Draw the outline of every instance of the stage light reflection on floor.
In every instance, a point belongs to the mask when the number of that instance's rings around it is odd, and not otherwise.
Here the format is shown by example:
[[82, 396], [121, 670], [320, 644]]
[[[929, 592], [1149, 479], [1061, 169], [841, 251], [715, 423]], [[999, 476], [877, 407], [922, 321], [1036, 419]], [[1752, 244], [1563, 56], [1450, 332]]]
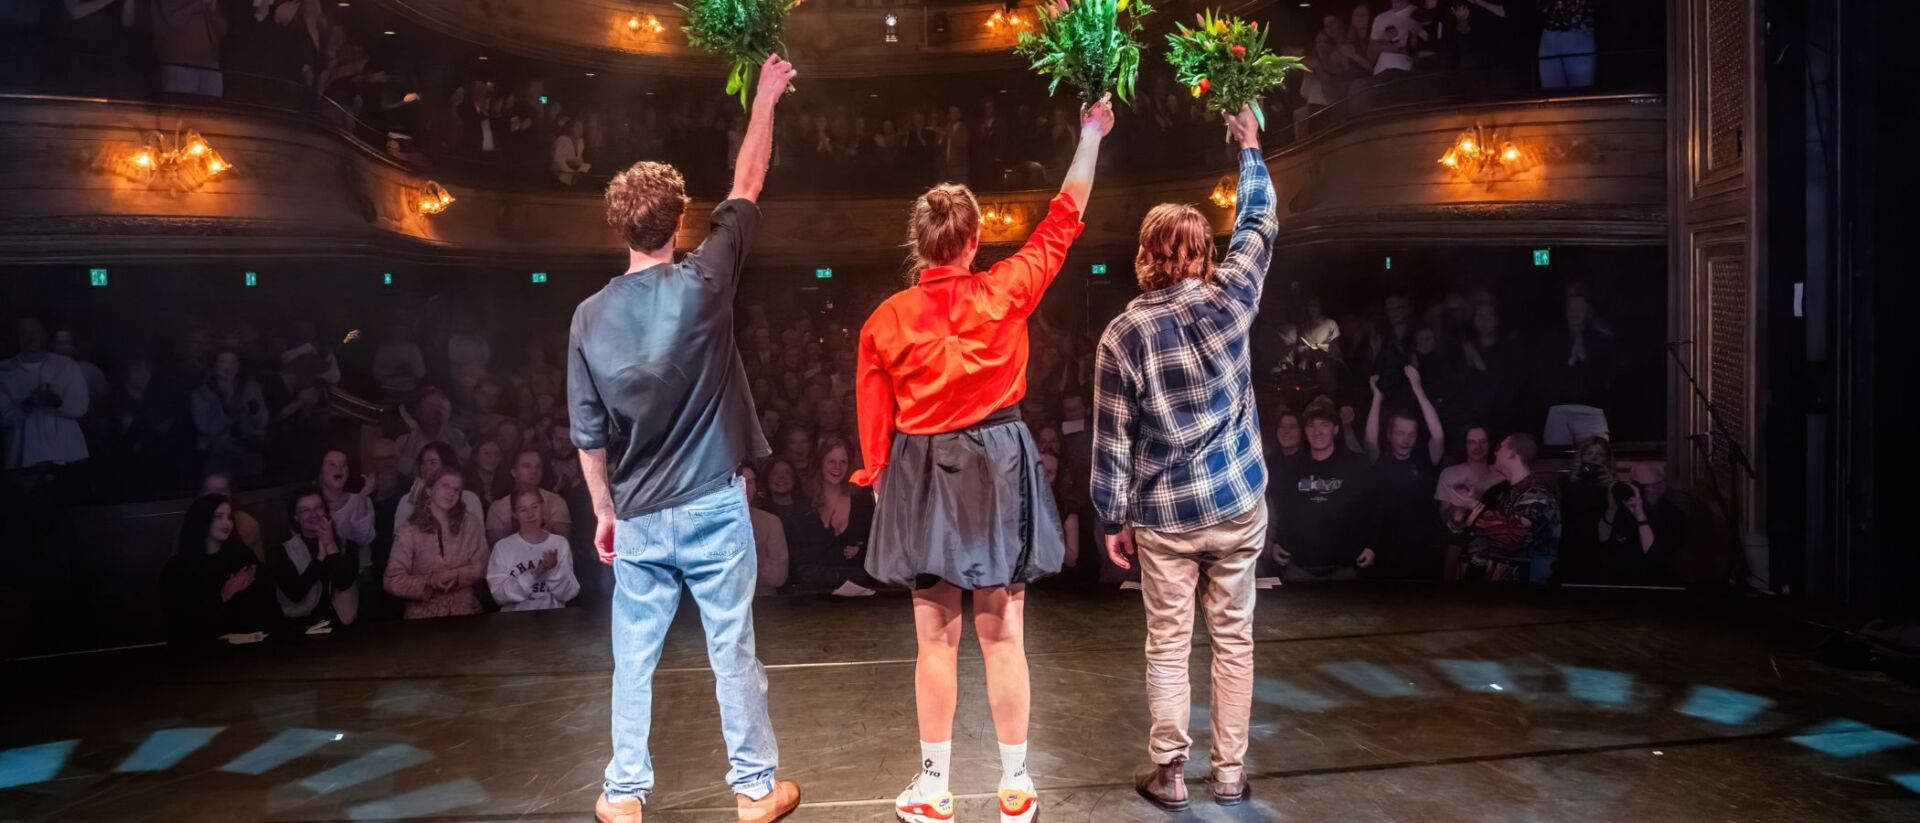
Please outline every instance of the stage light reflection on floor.
[[171, 768], [212, 740], [223, 731], [225, 727], [194, 727], [157, 730], [152, 733], [113, 770], [118, 773], [151, 772], [164, 771]]
[[1916, 741], [1912, 738], [1876, 728], [1857, 721], [1842, 718], [1827, 721], [1800, 735], [1789, 738], [1793, 742], [1822, 753], [1837, 757], [1855, 757], [1915, 745]]
[[404, 744], [395, 744], [380, 748], [347, 762], [298, 781], [298, 785], [317, 794], [326, 794], [340, 789], [357, 785], [432, 760], [433, 754]]
[[346, 811], [349, 820], [387, 820], [431, 816], [484, 803], [488, 796], [479, 783], [469, 777], [423, 788], [380, 800], [353, 806]]
[[1297, 685], [1287, 680], [1261, 677], [1256, 680], [1254, 695], [1257, 703], [1275, 706], [1293, 711], [1318, 714], [1345, 704], [1341, 700]]
[[1358, 691], [1375, 698], [1399, 698], [1416, 696], [1422, 692], [1412, 681], [1388, 668], [1366, 661], [1341, 661], [1323, 664], [1319, 668], [1326, 673]]
[[1682, 714], [1725, 725], [1739, 725], [1747, 723], [1774, 704], [1774, 700], [1744, 692], [1708, 686], [1697, 686], [1678, 710]]
[[251, 775], [263, 774], [313, 752], [343, 737], [343, 732], [308, 729], [287, 729], [250, 751], [239, 756], [220, 768], [221, 771]]
[[1477, 660], [1443, 659], [1432, 661], [1432, 665], [1463, 691], [1473, 692], [1513, 694], [1518, 691], [1517, 680], [1504, 664], [1495, 661]]
[[0, 789], [29, 785], [54, 780], [78, 744], [78, 740], [66, 740], [4, 750], [0, 750]]
[[1609, 706], [1624, 707], [1632, 704], [1635, 679], [1632, 675], [1622, 672], [1565, 665], [1559, 665], [1558, 669], [1562, 673], [1567, 694], [1579, 700]]
[[1892, 775], [1891, 778], [1896, 784], [1901, 786], [1916, 794], [1920, 794], [1920, 772], [1906, 773]]

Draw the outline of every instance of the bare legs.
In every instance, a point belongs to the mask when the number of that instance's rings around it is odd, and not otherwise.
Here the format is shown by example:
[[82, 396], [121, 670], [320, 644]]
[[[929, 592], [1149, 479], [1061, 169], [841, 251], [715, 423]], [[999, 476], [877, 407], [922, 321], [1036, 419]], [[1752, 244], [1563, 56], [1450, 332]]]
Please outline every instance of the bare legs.
[[[1030, 692], [1028, 668], [1024, 650], [1024, 584], [1011, 587], [977, 590], [973, 594], [974, 622], [985, 664], [989, 699], [998, 740], [1009, 745], [1026, 743], [1030, 709]], [[918, 646], [915, 675], [916, 701], [921, 740], [933, 742], [950, 741], [957, 698], [957, 652], [960, 640], [961, 590], [945, 582], [912, 593]]]

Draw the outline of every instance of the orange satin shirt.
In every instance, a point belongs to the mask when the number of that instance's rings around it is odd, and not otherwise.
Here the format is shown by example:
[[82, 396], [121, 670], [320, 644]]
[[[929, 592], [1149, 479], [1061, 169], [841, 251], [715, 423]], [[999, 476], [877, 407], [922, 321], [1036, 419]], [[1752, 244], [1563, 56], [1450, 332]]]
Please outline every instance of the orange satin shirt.
[[965, 428], [1024, 398], [1029, 354], [1027, 320], [1062, 267], [1068, 248], [1084, 229], [1080, 206], [1064, 192], [1052, 200], [1048, 213], [1019, 252], [978, 274], [954, 265], [925, 269], [917, 285], [891, 296], [871, 316], [860, 333], [856, 371], [859, 435], [865, 467], [852, 475], [852, 482], [868, 486], [887, 464], [895, 431], [911, 434], [938, 434]]

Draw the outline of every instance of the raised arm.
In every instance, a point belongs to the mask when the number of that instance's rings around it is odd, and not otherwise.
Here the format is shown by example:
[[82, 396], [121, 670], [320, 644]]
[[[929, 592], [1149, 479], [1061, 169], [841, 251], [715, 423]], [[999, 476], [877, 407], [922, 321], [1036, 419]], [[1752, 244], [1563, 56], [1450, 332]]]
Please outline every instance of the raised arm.
[[1238, 307], [1244, 324], [1250, 324], [1259, 305], [1278, 229], [1273, 185], [1261, 151], [1258, 120], [1248, 105], [1239, 113], [1225, 118], [1231, 132], [1240, 145], [1236, 220], [1226, 254], [1218, 270], [1218, 278], [1224, 295]]
[[1438, 413], [1424, 390], [1420, 373], [1417, 367], [1410, 364], [1403, 367], [1427, 428], [1429, 437], [1428, 448], [1430, 462], [1437, 467], [1441, 462], [1444, 455], [1444, 432]]
[[1083, 211], [1087, 208], [1093, 183], [1101, 143], [1114, 125], [1114, 115], [1109, 94], [1090, 106], [1083, 106], [1081, 113], [1081, 127], [1079, 141], [1061, 188], [1061, 193], [1073, 198], [1076, 206]]
[[1016, 312], [1025, 317], [1036, 310], [1045, 292], [1064, 264], [1068, 249], [1085, 227], [1082, 217], [1089, 200], [1100, 144], [1113, 125], [1113, 114], [1110, 102], [1104, 97], [1100, 102], [1082, 108], [1080, 142], [1060, 192], [1025, 244], [1013, 255], [990, 268], [986, 275], [990, 283], [1012, 296]]
[[796, 74], [795, 68], [778, 54], [770, 54], [760, 67], [758, 84], [752, 101], [749, 122], [735, 166], [735, 176], [728, 198], [756, 201], [762, 190], [773, 147], [774, 110]]
[[1368, 379], [1372, 394], [1372, 398], [1365, 428], [1364, 444], [1366, 455], [1370, 463], [1378, 462], [1380, 455], [1379, 438], [1381, 417], [1383, 402], [1383, 393], [1379, 386], [1379, 375], [1375, 374]]

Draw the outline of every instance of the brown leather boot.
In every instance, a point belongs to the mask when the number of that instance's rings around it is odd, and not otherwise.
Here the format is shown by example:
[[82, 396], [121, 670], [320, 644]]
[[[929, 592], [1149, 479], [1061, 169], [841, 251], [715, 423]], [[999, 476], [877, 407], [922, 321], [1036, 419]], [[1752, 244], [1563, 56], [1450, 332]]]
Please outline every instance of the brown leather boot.
[[1244, 773], [1238, 781], [1230, 783], [1220, 781], [1216, 778], [1212, 781], [1211, 794], [1216, 803], [1223, 806], [1229, 806], [1238, 805], [1246, 799], [1250, 790], [1250, 784]]
[[1136, 791], [1143, 797], [1161, 809], [1172, 812], [1185, 811], [1190, 805], [1188, 792], [1184, 780], [1185, 758], [1177, 758], [1167, 764], [1154, 766], [1136, 773], [1135, 783]]
[[777, 781], [772, 792], [757, 801], [736, 793], [737, 818], [740, 823], [772, 823], [788, 815], [799, 806], [801, 799], [800, 787], [792, 780]]
[[643, 809], [642, 801], [636, 797], [630, 797], [618, 802], [613, 802], [603, 793], [598, 799], [595, 805], [595, 815], [599, 823], [642, 823]]

